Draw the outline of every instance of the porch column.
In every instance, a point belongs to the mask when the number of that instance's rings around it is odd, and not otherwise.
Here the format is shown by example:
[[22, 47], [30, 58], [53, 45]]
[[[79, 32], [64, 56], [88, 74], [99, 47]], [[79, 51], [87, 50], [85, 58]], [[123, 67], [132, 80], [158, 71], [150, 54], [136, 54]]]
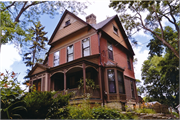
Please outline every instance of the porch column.
[[83, 70], [83, 75], [84, 87], [84, 93], [86, 93], [86, 76], [85, 63], [82, 64]]
[[66, 70], [64, 70], [64, 93], [65, 95], [66, 87]]
[[98, 72], [99, 83], [100, 95], [101, 100], [102, 98], [102, 85], [101, 72], [101, 68], [100, 66]]

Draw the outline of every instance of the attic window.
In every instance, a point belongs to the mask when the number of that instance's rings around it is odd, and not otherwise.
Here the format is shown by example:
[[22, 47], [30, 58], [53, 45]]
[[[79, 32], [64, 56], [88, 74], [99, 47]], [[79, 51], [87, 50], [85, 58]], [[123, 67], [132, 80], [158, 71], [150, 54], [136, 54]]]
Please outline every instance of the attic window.
[[118, 34], [118, 30], [114, 25], [113, 27], [113, 31], [117, 36]]
[[70, 20], [69, 20], [65, 22], [65, 27], [69, 25], [70, 25]]

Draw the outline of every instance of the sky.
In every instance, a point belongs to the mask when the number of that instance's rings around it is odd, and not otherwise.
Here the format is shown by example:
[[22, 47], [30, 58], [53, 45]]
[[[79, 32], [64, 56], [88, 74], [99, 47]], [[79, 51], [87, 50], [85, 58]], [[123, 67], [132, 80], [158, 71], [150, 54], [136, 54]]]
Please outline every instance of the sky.
[[[18, 79], [21, 83], [25, 81], [24, 79], [23, 79], [26, 74], [26, 71], [27, 69], [23, 61], [22, 62], [22, 58], [18, 49], [14, 47], [14, 44], [5, 44], [7, 45], [2, 45], [0, 57], [0, 72], [5, 72], [5, 70], [12, 71], [16, 72], [14, 73], [19, 73]], [[138, 42], [139, 45], [137, 46], [133, 46], [133, 51], [134, 49], [135, 54], [134, 58], [137, 58], [138, 61], [137, 62], [134, 66], [135, 78], [141, 80], [141, 68], [144, 61], [145, 60], [147, 60], [149, 50], [148, 49], [146, 46], [151, 38], [151, 36], [147, 34], [146, 34], [142, 31], [141, 31], [133, 36], [134, 37], [135, 37]], [[117, 14], [113, 9], [108, 7], [109, 3], [110, 3], [109, 0], [98, 0], [94, 1], [92, 0], [90, 5], [88, 5], [88, 7], [84, 12], [87, 14], [84, 16], [79, 14], [78, 17], [85, 21], [85, 17], [91, 14], [92, 12], [96, 17], [96, 22], [98, 23], [104, 20], [108, 17], [109, 17], [113, 16]], [[40, 19], [42, 25], [45, 26], [45, 31], [49, 32], [48, 33], [47, 35], [48, 37], [49, 40], [51, 36], [60, 19], [61, 15], [56, 15], [53, 20], [47, 15], [43, 15]], [[21, 87], [24, 88], [26, 87], [22, 85]], [[164, 23], [166, 22], [165, 20]]]

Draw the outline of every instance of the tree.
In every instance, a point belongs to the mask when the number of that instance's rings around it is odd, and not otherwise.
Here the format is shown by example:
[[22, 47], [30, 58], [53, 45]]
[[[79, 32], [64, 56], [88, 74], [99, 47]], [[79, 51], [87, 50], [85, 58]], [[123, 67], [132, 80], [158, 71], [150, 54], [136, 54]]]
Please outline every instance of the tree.
[[[129, 37], [130, 37], [135, 33], [142, 29], [143, 30], [146, 32], [150, 32], [152, 35], [156, 36], [157, 40], [161, 41], [161, 43], [167, 47], [173, 52], [178, 59], [179, 57], [178, 51], [167, 41], [167, 40], [164, 33], [164, 29], [162, 24], [162, 20], [165, 19], [171, 24], [174, 26], [175, 30], [178, 34], [178, 37], [174, 39], [170, 40], [173, 41], [175, 40], [178, 47], [179, 48], [180, 33], [178, 23], [179, 21], [177, 20], [180, 15], [179, 12], [180, 1], [179, 0], [169, 1], [160, 1], [156, 0], [152, 1], [141, 1], [137, 0], [139, 1], [112, 1], [109, 6], [109, 7], [113, 7], [119, 14], [120, 12], [120, 16], [119, 16], [122, 23], [123, 23]], [[158, 35], [155, 31], [156, 28], [159, 28], [159, 33]], [[147, 15], [145, 17], [145, 12]]]
[[31, 26], [32, 21], [35, 22], [39, 21], [40, 16], [44, 14], [46, 14], [50, 15], [51, 18], [53, 18], [53, 16], [60, 13], [60, 14], [66, 9], [71, 9], [69, 10], [76, 13], [76, 14], [80, 12], [80, 13], [84, 14], [84, 9], [87, 8], [86, 4], [82, 2], [70, 1], [8, 1], [4, 2], [0, 2], [1, 22], [1, 27], [0, 25], [1, 33], [3, 29], [4, 36], [1, 36], [0, 43], [0, 50], [1, 48], [1, 44], [5, 44], [9, 42], [10, 41], [15, 41], [19, 42], [22, 47], [23, 41], [26, 41], [31, 40], [31, 35], [27, 34], [26, 33], [28, 29], [29, 26]]
[[47, 41], [48, 41], [48, 38], [44, 36], [48, 33], [44, 31], [43, 31], [45, 27], [42, 26], [40, 22], [40, 21], [36, 23], [32, 23], [34, 24], [34, 27], [31, 27], [30, 32], [33, 33], [33, 36], [31, 41], [29, 41], [31, 46], [30, 46], [29, 50], [30, 49], [27, 53], [24, 54], [24, 59], [26, 66], [28, 66], [32, 67], [36, 64], [34, 63], [42, 63], [43, 61], [43, 60], [40, 55], [41, 50], [45, 50], [45, 46]]

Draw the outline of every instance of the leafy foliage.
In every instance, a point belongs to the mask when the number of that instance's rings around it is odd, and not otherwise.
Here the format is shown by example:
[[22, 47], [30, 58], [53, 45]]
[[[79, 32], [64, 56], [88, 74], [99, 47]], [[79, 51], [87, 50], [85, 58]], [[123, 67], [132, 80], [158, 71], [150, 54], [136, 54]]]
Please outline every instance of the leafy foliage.
[[[161, 44], [162, 44], [169, 48], [176, 57], [179, 58], [178, 50], [170, 43], [169, 39], [165, 39], [167, 38], [167, 33], [165, 36], [164, 30], [167, 28], [164, 28], [162, 20], [167, 20], [170, 24], [174, 26], [175, 30], [178, 34], [177, 33], [178, 37], [174, 39], [170, 38], [171, 42], [175, 42], [179, 47], [179, 44], [180, 34], [178, 22], [179, 23], [178, 17], [180, 16], [179, 11], [180, 0], [168, 1], [161, 1], [157, 0], [151, 1], [142, 1], [137, 0], [133, 1], [112, 1], [109, 6], [109, 7], [113, 7], [120, 15], [120, 19], [124, 26], [129, 37], [130, 38], [131, 38], [133, 34], [134, 34], [140, 30], [144, 30], [145, 32], [149, 32], [154, 36], [156, 36], [156, 40], [159, 42], [151, 42], [151, 44], [156, 44], [157, 47], [153, 49], [160, 51], [158, 52], [162, 52]], [[156, 29], [159, 28], [158, 33], [157, 33]]]
[[25, 91], [20, 89], [20, 84], [17, 80], [17, 74], [13, 72], [9, 73], [11, 72], [6, 71], [6, 74], [2, 73], [0, 73], [0, 83], [1, 93], [0, 97], [1, 101], [1, 118], [3, 119], [22, 118], [22, 112], [27, 112], [27, 111], [25, 107], [25, 101], [23, 99], [25, 95], [23, 95]]
[[[90, 78], [86, 79], [86, 88], [87, 90], [94, 89], [92, 90], [97, 89], [99, 88], [99, 85], [96, 85], [94, 81], [92, 80], [94, 79], [88, 79]], [[81, 89], [79, 88], [83, 88], [84, 84], [83, 78], [81, 78], [79, 82], [78, 88]]]
[[24, 99], [26, 102], [26, 108], [28, 112], [26, 113], [28, 114], [24, 114], [24, 118], [29, 119], [36, 119], [53, 118], [59, 118], [59, 116], [66, 113], [67, 115], [67, 111], [63, 112], [64, 113], [60, 112], [59, 113], [59, 109], [64, 107], [68, 105], [68, 100], [70, 99], [70, 95], [63, 95], [65, 96], [59, 95], [55, 98], [52, 97], [55, 95], [55, 91], [54, 93], [49, 92], [45, 92], [33, 91], [35, 92], [28, 93], [26, 97]]
[[134, 111], [137, 113], [146, 113], [155, 114], [156, 113], [153, 109], [144, 108], [142, 109], [138, 109]]

